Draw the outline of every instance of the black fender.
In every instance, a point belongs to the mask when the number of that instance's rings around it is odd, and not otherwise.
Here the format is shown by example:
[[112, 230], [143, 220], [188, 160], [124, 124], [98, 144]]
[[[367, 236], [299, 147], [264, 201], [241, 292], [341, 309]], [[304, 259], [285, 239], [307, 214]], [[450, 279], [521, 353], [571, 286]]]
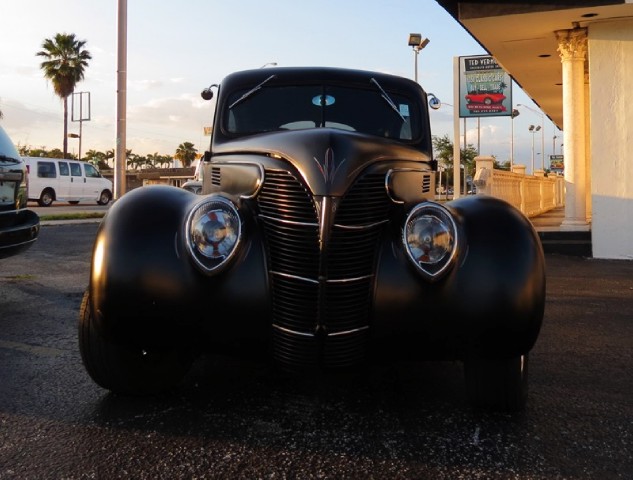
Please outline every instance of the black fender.
[[476, 353], [481, 356], [498, 357], [514, 356], [526, 353], [532, 348], [539, 334], [544, 313], [546, 286], [544, 253], [538, 235], [527, 217], [507, 202], [493, 197], [478, 195], [461, 198], [444, 204], [453, 213], [458, 229], [459, 242], [457, 262], [444, 278], [430, 282], [420, 276], [406, 258], [399, 235], [393, 234], [383, 243], [376, 282], [374, 330], [376, 336], [393, 340], [394, 345], [409, 345], [411, 351], [423, 351], [422, 343], [444, 348], [442, 341], [448, 342], [457, 351]]
[[[246, 240], [228, 268], [217, 275], [207, 275], [197, 270], [190, 258], [185, 245], [185, 226], [187, 215], [196, 204], [204, 198], [177, 187], [155, 185], [135, 189], [116, 200], [100, 224], [93, 249], [89, 289], [96, 326], [103, 335], [120, 342], [151, 342], [157, 344], [168, 343], [179, 337], [192, 339], [202, 329], [218, 332], [216, 336], [229, 340], [235, 337], [260, 334], [265, 329], [260, 325], [270, 310], [264, 255], [262, 249], [251, 239]], [[243, 215], [248, 227], [249, 215]]]

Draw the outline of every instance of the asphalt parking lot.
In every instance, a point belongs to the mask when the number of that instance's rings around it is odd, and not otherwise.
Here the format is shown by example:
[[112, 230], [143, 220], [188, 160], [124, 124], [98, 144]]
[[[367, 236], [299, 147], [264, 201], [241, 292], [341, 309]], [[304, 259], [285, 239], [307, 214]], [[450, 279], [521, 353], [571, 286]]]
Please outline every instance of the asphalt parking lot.
[[27, 253], [1, 261], [0, 280], [0, 479], [168, 478], [383, 479], [633, 479], [633, 307], [633, 261], [611, 261], [547, 254], [547, 300], [543, 330], [531, 355], [530, 393], [527, 411], [514, 415], [475, 411], [466, 405], [460, 365], [450, 362], [394, 365], [359, 376], [289, 379], [258, 364], [219, 357], [201, 358], [178, 391], [161, 397], [130, 398], [111, 395], [92, 382], [81, 365], [76, 338], [79, 303], [87, 282], [91, 248], [98, 223], [43, 225], [39, 240]]

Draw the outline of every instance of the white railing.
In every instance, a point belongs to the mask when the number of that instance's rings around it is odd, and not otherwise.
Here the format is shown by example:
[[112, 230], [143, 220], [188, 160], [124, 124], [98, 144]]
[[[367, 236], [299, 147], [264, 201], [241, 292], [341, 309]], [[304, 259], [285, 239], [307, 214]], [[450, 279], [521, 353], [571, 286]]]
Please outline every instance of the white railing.
[[537, 170], [534, 175], [525, 175], [525, 165], [514, 165], [512, 172], [494, 169], [494, 157], [476, 157], [476, 171], [474, 179], [478, 194], [485, 194], [506, 200], [524, 213], [528, 217], [536, 216], [564, 205], [564, 177], [556, 174], [550, 174], [547, 178], [542, 170]]

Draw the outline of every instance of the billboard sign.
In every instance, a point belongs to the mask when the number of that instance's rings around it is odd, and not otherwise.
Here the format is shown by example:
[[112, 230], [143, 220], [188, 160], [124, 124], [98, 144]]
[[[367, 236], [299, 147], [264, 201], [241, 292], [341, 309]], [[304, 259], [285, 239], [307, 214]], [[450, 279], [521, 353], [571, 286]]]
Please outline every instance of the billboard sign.
[[550, 171], [554, 173], [564, 173], [564, 156], [562, 155], [550, 155]]
[[480, 117], [511, 116], [512, 110], [512, 82], [511, 78], [492, 56], [470, 56], [466, 57], [459, 57], [459, 118]]

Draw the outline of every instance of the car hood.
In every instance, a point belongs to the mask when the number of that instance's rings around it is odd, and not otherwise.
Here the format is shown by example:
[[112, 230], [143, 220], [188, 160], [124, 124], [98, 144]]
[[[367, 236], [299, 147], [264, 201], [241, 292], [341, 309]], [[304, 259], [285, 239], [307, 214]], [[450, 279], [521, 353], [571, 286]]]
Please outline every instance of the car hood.
[[342, 195], [361, 170], [372, 164], [383, 161], [394, 161], [431, 162], [431, 156], [405, 145], [387, 139], [331, 128], [274, 132], [247, 137], [215, 146], [213, 153], [213, 162], [236, 155], [264, 155], [285, 160], [294, 165], [310, 186], [313, 193], [317, 195]]

